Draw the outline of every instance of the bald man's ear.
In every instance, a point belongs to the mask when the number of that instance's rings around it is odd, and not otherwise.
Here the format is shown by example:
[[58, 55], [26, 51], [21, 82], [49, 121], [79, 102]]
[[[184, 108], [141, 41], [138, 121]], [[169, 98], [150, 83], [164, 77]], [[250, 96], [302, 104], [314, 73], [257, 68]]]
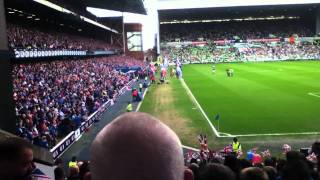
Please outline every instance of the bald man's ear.
[[86, 180], [91, 180], [91, 174], [92, 173], [89, 172], [85, 173], [85, 174], [83, 179]]

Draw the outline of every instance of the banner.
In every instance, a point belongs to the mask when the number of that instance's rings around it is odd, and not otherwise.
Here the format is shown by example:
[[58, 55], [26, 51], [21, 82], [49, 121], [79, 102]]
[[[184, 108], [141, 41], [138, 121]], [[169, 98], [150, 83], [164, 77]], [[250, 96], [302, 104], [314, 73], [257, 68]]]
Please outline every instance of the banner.
[[18, 59], [27, 58], [31, 58], [48, 57], [65, 56], [83, 56], [87, 55], [87, 51], [79, 51], [73, 50], [75, 51], [65, 50], [20, 50], [14, 49], [13, 54], [14, 52], [14, 58]]

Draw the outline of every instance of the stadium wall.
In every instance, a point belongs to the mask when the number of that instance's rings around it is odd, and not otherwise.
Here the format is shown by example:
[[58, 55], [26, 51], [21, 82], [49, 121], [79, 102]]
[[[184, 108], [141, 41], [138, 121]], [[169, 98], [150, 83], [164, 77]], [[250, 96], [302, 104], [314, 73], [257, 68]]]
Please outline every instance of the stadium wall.
[[0, 129], [11, 132], [15, 132], [15, 118], [12, 93], [13, 95], [12, 79], [11, 75], [12, 71], [12, 64], [10, 63], [8, 47], [7, 43], [6, 24], [4, 4], [4, 0], [0, 0], [0, 87], [1, 85], [0, 91], [0, 95], [1, 99], [0, 104], [0, 118], [1, 116], [0, 125]]

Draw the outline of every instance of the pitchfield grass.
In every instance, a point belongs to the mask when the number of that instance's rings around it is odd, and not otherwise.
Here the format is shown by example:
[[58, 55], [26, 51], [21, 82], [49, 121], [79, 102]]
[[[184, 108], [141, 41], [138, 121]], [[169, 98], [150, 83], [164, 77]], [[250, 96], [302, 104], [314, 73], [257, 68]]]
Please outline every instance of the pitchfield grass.
[[[168, 84], [155, 84], [150, 87], [145, 97], [140, 110], [142, 112], [147, 112], [158, 118], [176, 132], [183, 144], [189, 146], [198, 147], [198, 143], [197, 136], [201, 133], [213, 137], [213, 133], [212, 131], [203, 117], [191, 100], [182, 86], [179, 80], [175, 78], [170, 78], [167, 80]], [[211, 146], [212, 142], [209, 143]]]
[[[233, 135], [254, 134], [285, 133], [320, 132], [320, 61], [315, 61], [307, 62], [303, 61], [301, 62], [277, 62], [255, 63], [219, 64], [216, 66], [217, 70], [216, 74], [211, 73], [211, 65], [188, 65], [183, 67], [184, 77], [185, 81], [209, 118], [217, 128], [218, 122], [213, 120], [216, 114], [220, 114], [220, 132], [228, 133]], [[234, 77], [227, 77], [225, 70], [231, 67], [235, 72]]]
[[[316, 132], [320, 132], [320, 61], [296, 61], [292, 62], [270, 62], [252, 63], [216, 64], [217, 71], [215, 75], [211, 71], [211, 65], [187, 65], [183, 66], [184, 79], [193, 94], [213, 124], [218, 129], [218, 121], [213, 120], [216, 114], [220, 113], [220, 132], [236, 135], [286, 133]], [[195, 147], [199, 147], [196, 136], [200, 133], [204, 133], [208, 135], [209, 139], [209, 147], [216, 150], [222, 148], [227, 144], [231, 142], [231, 138], [216, 138], [213, 133], [208, 123], [195, 104], [186, 92], [180, 81], [174, 78], [169, 78], [169, 84], [157, 85], [152, 85], [143, 102], [140, 111], [147, 112], [159, 118], [176, 132], [184, 145]], [[295, 135], [273, 136], [269, 135], [267, 136], [239, 137], [245, 151], [250, 148], [257, 147], [263, 150], [267, 148], [274, 152], [281, 154], [281, 148], [282, 144], [286, 143], [290, 144], [293, 148], [305, 147], [311, 145], [315, 140], [319, 140], [320, 135]], [[228, 67], [234, 69], [235, 74], [233, 78], [228, 78], [225, 71]]]

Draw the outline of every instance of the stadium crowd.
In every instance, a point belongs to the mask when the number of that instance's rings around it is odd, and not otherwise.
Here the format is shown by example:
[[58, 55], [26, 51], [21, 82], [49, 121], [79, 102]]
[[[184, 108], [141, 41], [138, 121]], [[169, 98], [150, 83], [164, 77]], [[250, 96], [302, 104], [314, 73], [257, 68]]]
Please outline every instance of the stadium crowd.
[[[241, 145], [237, 139], [220, 151], [209, 150], [207, 143], [209, 141], [205, 135], [199, 135], [198, 139], [200, 143], [199, 147], [200, 151], [190, 150], [185, 150], [184, 161], [182, 152], [178, 150], [181, 146], [176, 136], [172, 134], [172, 131], [165, 126], [159, 121], [149, 115], [142, 113], [128, 113], [118, 117], [103, 129], [97, 136], [91, 147], [91, 157], [90, 161], [78, 161], [76, 157], [72, 157], [71, 161], [68, 164], [68, 173], [64, 173], [63, 162], [60, 158], [57, 161], [57, 167], [55, 170], [56, 179], [63, 179], [66, 177], [77, 180], [88, 179], [98, 180], [107, 178], [112, 180], [130, 179], [151, 179], [183, 180], [319, 180], [319, 168], [320, 142], [314, 142], [308, 152], [303, 153], [293, 150], [288, 144], [284, 144], [282, 148], [284, 155], [279, 158], [272, 156], [269, 150], [258, 152], [257, 148], [250, 149], [245, 156], [241, 151]], [[141, 166], [135, 167], [137, 163]]]
[[125, 86], [133, 78], [133, 74], [120, 72], [119, 69], [128, 68], [138, 68], [143, 66], [142, 62], [127, 56], [110, 56], [112, 57], [92, 58], [81, 60], [70, 60], [22, 64], [16, 64], [13, 68], [13, 93], [17, 123], [17, 134], [21, 137], [28, 139], [28, 141], [46, 148], [51, 147], [56, 144], [58, 137], [62, 137], [72, 130], [74, 130], [105, 102], [109, 100], [114, 100], [120, 89]]
[[236, 47], [235, 44], [230, 44], [223, 46], [212, 45], [212, 44], [200, 46], [194, 45], [190, 45], [179, 47], [167, 47], [163, 48], [164, 55], [169, 57], [170, 61], [174, 61], [179, 58], [183, 63], [194, 63], [227, 62], [256, 61], [275, 60], [316, 59], [320, 59], [320, 47], [314, 44], [307, 42], [294, 43], [284, 42], [277, 42], [275, 43], [252, 43], [242, 44], [242, 47]]
[[262, 20], [260, 21], [240, 21], [218, 22], [205, 23], [175, 24], [164, 24], [160, 26], [161, 34], [161, 42], [173, 42], [177, 40], [182, 41], [197, 41], [201, 39], [205, 41], [240, 39], [242, 40], [275, 37], [281, 37], [283, 38], [292, 36], [294, 33], [300, 37], [313, 36], [312, 31], [306, 26], [305, 26], [303, 21], [299, 20]]
[[[62, 159], [57, 159], [54, 174], [56, 180], [101, 180], [105, 179], [114, 180], [124, 180], [128, 179], [137, 180], [145, 180], [149, 179], [158, 180], [262, 180], [320, 180], [320, 142], [314, 142], [308, 151], [301, 152], [293, 150], [288, 144], [284, 144], [282, 148], [284, 158], [279, 158], [272, 156], [269, 150], [260, 152], [255, 148], [249, 150], [245, 157], [241, 151], [241, 143], [236, 139], [229, 145], [220, 151], [214, 151], [209, 149], [207, 144], [208, 140], [205, 135], [199, 135], [200, 151], [191, 150], [183, 156], [182, 148], [180, 141], [174, 132], [167, 126], [157, 119], [145, 113], [134, 112], [122, 114], [102, 129], [96, 137], [90, 148], [90, 161], [79, 161], [76, 157], [72, 157], [66, 168]], [[32, 161], [33, 157], [32, 147], [25, 140], [14, 138], [9, 138], [0, 141], [0, 177], [7, 179], [11, 179], [30, 180], [39, 175], [36, 170], [36, 167]], [[65, 173], [64, 169], [68, 169], [68, 173]]]
[[222, 150], [218, 151], [210, 150], [207, 145], [207, 141], [206, 136], [200, 135], [199, 137], [200, 147], [200, 151], [196, 152], [194, 151], [190, 151], [185, 154], [185, 161], [186, 165], [191, 171], [195, 180], [207, 180], [211, 179], [224, 180], [300, 180], [316, 180], [320, 179], [319, 159], [320, 151], [320, 142], [316, 142], [312, 144], [311, 148], [306, 149], [303, 153], [299, 151], [292, 150], [291, 146], [285, 143], [282, 148], [283, 156], [279, 158], [272, 156], [271, 152], [267, 149], [259, 153], [258, 148], [252, 148], [245, 154], [243, 154], [241, 148], [235, 148], [233, 143], [228, 145]]
[[102, 40], [85, 37], [77, 35], [47, 30], [29, 26], [25, 27], [21, 25], [11, 23], [7, 23], [7, 31], [9, 48], [14, 49], [26, 49], [49, 50], [85, 50], [83, 51], [90, 50], [92, 51], [97, 50], [111, 50], [120, 49], [117, 46], [109, 44]]

